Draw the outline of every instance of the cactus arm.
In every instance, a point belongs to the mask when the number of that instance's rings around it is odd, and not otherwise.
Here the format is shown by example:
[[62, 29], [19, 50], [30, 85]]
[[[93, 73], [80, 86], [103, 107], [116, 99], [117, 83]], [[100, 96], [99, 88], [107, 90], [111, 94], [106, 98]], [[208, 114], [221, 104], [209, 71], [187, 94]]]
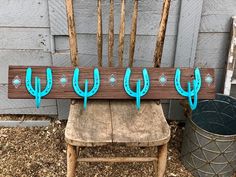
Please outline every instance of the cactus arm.
[[88, 97], [90, 97], [97, 93], [98, 89], [99, 91], [100, 83], [100, 74], [98, 68], [95, 68], [94, 71], [94, 83], [93, 87], [88, 93]]
[[123, 84], [124, 84], [124, 88], [126, 92], [129, 96], [137, 98], [136, 99], [136, 106], [138, 110], [140, 109], [141, 97], [145, 95], [148, 91], [150, 87], [150, 81], [147, 69], [145, 68], [142, 73], [143, 75], [143, 81], [144, 85], [142, 91], [141, 88], [141, 80], [139, 79], [136, 83], [136, 92], [132, 91], [129, 84], [130, 80], [131, 73], [131, 69], [129, 68], [127, 68], [125, 74]]
[[85, 86], [84, 95], [84, 108], [85, 110], [87, 106], [88, 92], [88, 81], [86, 78], [85, 82]]
[[174, 85], [175, 83], [175, 88], [180, 95], [187, 97], [188, 96], [188, 92], [184, 91], [182, 88], [180, 79], [181, 75], [181, 70], [178, 68], [177, 67], [175, 74]]
[[150, 87], [150, 80], [148, 72], [146, 68], [144, 68], [143, 71], [143, 76], [144, 86], [142, 90], [141, 91], [141, 96], [147, 95], [146, 94], [148, 91]]
[[130, 89], [129, 84], [131, 73], [131, 69], [129, 68], [127, 68], [125, 73], [124, 82], [124, 88], [127, 94], [132, 97], [136, 97], [136, 93]]
[[85, 81], [85, 88], [84, 86], [85, 90], [83, 91], [81, 90], [79, 86], [79, 70], [77, 67], [74, 71], [72, 84], [73, 88], [77, 95], [79, 95], [79, 96], [84, 98], [84, 109], [86, 109], [87, 105], [87, 101], [89, 96], [90, 97], [97, 93], [98, 90], [100, 86], [100, 78], [99, 71], [96, 67], [94, 70], [94, 83], [93, 87], [89, 92], [88, 89], [88, 82], [89, 82], [87, 78]]
[[189, 94], [188, 98], [189, 104], [191, 109], [194, 110], [196, 109], [198, 100], [197, 87], [197, 82], [195, 79], [193, 82], [194, 91], [193, 89], [194, 93], [194, 102], [192, 102], [191, 93], [191, 84], [192, 83], [188, 82], [188, 90]]
[[35, 98], [36, 108], [39, 108], [40, 107], [41, 99], [41, 83], [40, 78], [36, 77], [35, 78], [35, 94], [36, 92]]
[[32, 73], [32, 69], [31, 68], [27, 68], [26, 73], [26, 83], [25, 81], [26, 87], [29, 93], [33, 96], [35, 95], [35, 91], [32, 86], [31, 83]]
[[141, 95], [140, 91], [141, 89], [140, 90], [141, 85], [140, 87], [141, 83], [141, 82], [139, 79], [136, 83], [136, 107], [139, 111], [140, 109]]
[[41, 93], [41, 83], [40, 78], [36, 76], [35, 79], [35, 88], [32, 87], [31, 78], [32, 80], [32, 70], [31, 68], [27, 68], [26, 73], [26, 83], [25, 81], [26, 87], [27, 89], [30, 94], [35, 97], [35, 99], [36, 107], [38, 108], [40, 107], [41, 99], [41, 98], [45, 96], [51, 91], [53, 82], [52, 77], [52, 72], [50, 68], [47, 68], [47, 73], [46, 71], [47, 77], [47, 83], [45, 88]]
[[[178, 92], [179, 94], [183, 96], [188, 97], [189, 95], [190, 94], [190, 96], [194, 96], [194, 90], [190, 90], [192, 91], [190, 92], [191, 93], [187, 92], [184, 90], [183, 89], [181, 85], [181, 81], [180, 79], [181, 75], [181, 71], [178, 67], [176, 70], [174, 82], [175, 86], [175, 88]], [[196, 92], [199, 92], [201, 87], [201, 76], [199, 68], [196, 68], [194, 72], [195, 79], [194, 79], [196, 83]]]
[[76, 95], [83, 96], [83, 92], [80, 88], [78, 82], [79, 84], [79, 70], [77, 67], [74, 71], [73, 78], [73, 87], [74, 91], [78, 94]]
[[201, 80], [201, 75], [200, 70], [201, 69], [197, 68], [195, 70], [195, 78], [196, 90], [197, 94], [200, 90], [202, 81]]
[[41, 96], [43, 97], [47, 95], [51, 90], [53, 85], [52, 75], [52, 71], [51, 68], [47, 68], [46, 72], [47, 76], [46, 74], [47, 78], [47, 83], [45, 89], [42, 91]]

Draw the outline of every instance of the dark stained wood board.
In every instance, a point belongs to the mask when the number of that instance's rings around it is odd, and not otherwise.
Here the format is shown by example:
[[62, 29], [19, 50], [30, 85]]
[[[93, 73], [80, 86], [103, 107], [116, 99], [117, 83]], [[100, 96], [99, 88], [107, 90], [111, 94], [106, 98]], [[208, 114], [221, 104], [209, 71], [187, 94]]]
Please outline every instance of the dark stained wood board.
[[[151, 82], [149, 92], [141, 99], [186, 99], [178, 94], [174, 86], [174, 82], [175, 68], [147, 68]], [[33, 99], [34, 97], [29, 94], [25, 86], [25, 82], [26, 68], [31, 67], [33, 72], [32, 75], [32, 83], [34, 88], [34, 77], [36, 76], [40, 77], [41, 81], [41, 89], [43, 90], [45, 86], [46, 82], [46, 70], [47, 66], [9, 66], [8, 97], [12, 99]], [[99, 68], [101, 83], [99, 90], [95, 95], [88, 99], [133, 99], [127, 95], [123, 87], [123, 80], [126, 68]], [[74, 67], [49, 67], [52, 69], [53, 77], [53, 87], [51, 91], [48, 95], [42, 98], [49, 99], [55, 98], [60, 99], [82, 99], [74, 91], [72, 86], [72, 82]], [[202, 80], [202, 86], [198, 96], [199, 99], [215, 99], [215, 86], [214, 69], [202, 68], [201, 70], [200, 68]], [[80, 75], [79, 77], [81, 89], [85, 88], [84, 87], [84, 80], [87, 79], [89, 80], [89, 91], [93, 84], [93, 68], [84, 67], [80, 67]], [[187, 82], [192, 81], [193, 77], [194, 69], [186, 68], [181, 68], [181, 83], [183, 88], [187, 91]], [[131, 88], [135, 91], [136, 86], [136, 82], [138, 79], [142, 79], [142, 68], [131, 68], [132, 72], [130, 82]], [[162, 86], [159, 81], [159, 79], [162, 74], [165, 74], [168, 80], [165, 86]], [[21, 84], [17, 89], [12, 83], [13, 79], [17, 76], [21, 79]], [[64, 74], [68, 80], [67, 84], [63, 87], [59, 81]], [[213, 82], [209, 85], [205, 82], [205, 78], [209, 73], [213, 78]], [[116, 77], [116, 83], [112, 86], [109, 80], [112, 74]], [[141, 80], [141, 85], [143, 84]]]

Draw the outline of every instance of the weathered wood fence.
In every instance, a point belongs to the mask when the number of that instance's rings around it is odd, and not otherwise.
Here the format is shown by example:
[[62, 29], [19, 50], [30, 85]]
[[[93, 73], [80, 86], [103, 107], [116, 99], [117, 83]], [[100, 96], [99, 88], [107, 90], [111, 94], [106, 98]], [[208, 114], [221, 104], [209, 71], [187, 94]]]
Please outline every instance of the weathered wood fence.
[[[1, 4], [0, 9], [0, 104], [0, 114], [36, 114], [57, 115], [61, 118], [66, 118], [69, 106], [69, 100], [44, 100], [39, 110], [35, 108], [34, 100], [9, 100], [7, 97], [7, 83], [8, 65], [43, 65], [66, 66], [70, 66], [66, 13], [64, 0], [0, 0]], [[231, 16], [236, 15], [236, 0], [172, 0], [171, 5], [162, 63], [162, 67], [212, 67], [216, 69], [217, 87], [217, 91], [222, 91], [225, 64], [227, 57], [229, 42], [229, 37], [231, 26]], [[156, 30], [160, 20], [162, 5], [162, 0], [140, 0], [139, 5], [137, 37], [136, 39], [135, 60], [134, 66], [152, 66], [157, 31]], [[78, 22], [76, 26], [78, 34], [78, 43], [81, 66], [88, 66], [97, 65], [97, 46], [96, 42], [97, 28], [97, 7], [93, 0], [84, 1], [80, 0], [74, 0], [76, 22]], [[177, 119], [182, 116], [179, 112], [179, 103], [164, 101], [164, 110], [169, 114], [169, 119]], [[103, 26], [108, 26], [109, 20], [109, 0], [102, 0]], [[114, 23], [115, 38], [114, 49], [114, 61], [118, 61], [118, 41], [119, 23]], [[124, 62], [128, 62], [129, 54], [129, 36], [130, 32], [128, 27], [125, 32]], [[126, 24], [131, 25], [133, 4], [131, 1], [126, 1]], [[115, 0], [114, 6], [115, 22], [119, 22], [120, 4], [120, 0]], [[104, 42], [103, 51], [103, 57], [104, 63], [106, 63], [108, 50], [107, 42]], [[103, 40], [108, 40], [108, 28], [103, 28]]]

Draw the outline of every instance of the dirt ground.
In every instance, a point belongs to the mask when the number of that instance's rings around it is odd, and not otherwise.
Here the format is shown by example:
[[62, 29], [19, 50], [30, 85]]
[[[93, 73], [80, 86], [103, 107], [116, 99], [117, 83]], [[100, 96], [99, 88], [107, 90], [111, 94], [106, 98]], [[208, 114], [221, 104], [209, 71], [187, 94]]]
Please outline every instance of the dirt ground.
[[[51, 126], [40, 128], [0, 128], [0, 138], [1, 142], [0, 147], [0, 177], [62, 177], [66, 176], [66, 147], [64, 139], [64, 132], [66, 121], [52, 121]], [[83, 177], [153, 177], [153, 167], [151, 162], [145, 163], [79, 163], [77, 170], [78, 170], [77, 175]], [[192, 175], [185, 169], [180, 160], [180, 152], [183, 128], [183, 125], [179, 124], [176, 122], [170, 122], [172, 134], [168, 150], [168, 161], [166, 173], [166, 177], [192, 177]], [[80, 157], [89, 157], [94, 156], [98, 157], [105, 156], [150, 156], [157, 152], [155, 148], [133, 148], [119, 147], [116, 145], [113, 146], [96, 148], [85, 148], [81, 150]]]

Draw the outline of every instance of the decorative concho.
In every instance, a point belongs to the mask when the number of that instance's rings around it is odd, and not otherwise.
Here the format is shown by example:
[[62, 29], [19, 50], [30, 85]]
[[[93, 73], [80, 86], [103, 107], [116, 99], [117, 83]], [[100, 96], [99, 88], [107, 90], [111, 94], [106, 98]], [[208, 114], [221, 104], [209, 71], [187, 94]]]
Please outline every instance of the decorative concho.
[[68, 81], [67, 77], [63, 74], [59, 80], [59, 81], [63, 88], [64, 86], [65, 88], [65, 84], [66, 85]]
[[109, 79], [109, 82], [111, 86], [114, 86], [116, 83], [116, 78], [114, 74], [112, 74]]
[[206, 78], [205, 76], [205, 81], [208, 85], [209, 87], [213, 82], [213, 77], [209, 74], [207, 74]]
[[159, 78], [159, 83], [160, 81], [161, 86], [165, 86], [168, 80], [167, 79], [166, 75], [163, 73], [162, 74]]
[[12, 83], [16, 89], [17, 88], [21, 85], [21, 78], [20, 80], [19, 76], [15, 76], [15, 77], [12, 81]]

